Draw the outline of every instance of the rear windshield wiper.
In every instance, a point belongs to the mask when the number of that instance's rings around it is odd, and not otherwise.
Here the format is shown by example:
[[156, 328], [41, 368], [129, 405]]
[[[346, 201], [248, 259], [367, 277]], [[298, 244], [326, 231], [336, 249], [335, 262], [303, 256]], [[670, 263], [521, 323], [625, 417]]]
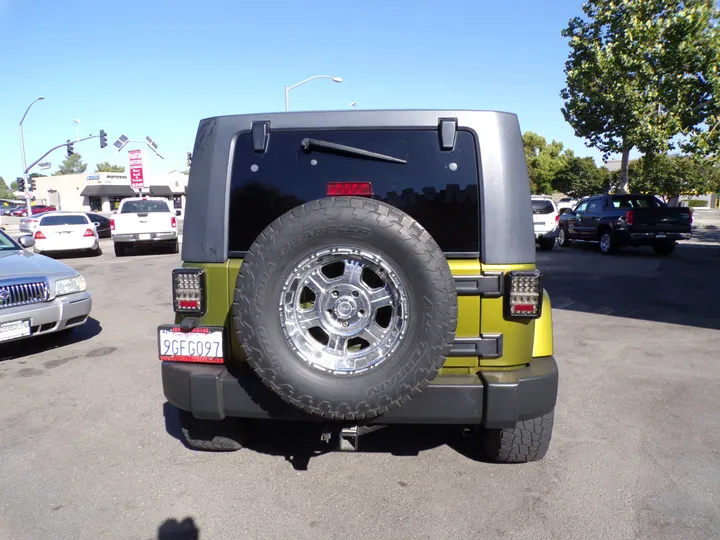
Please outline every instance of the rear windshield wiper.
[[301, 142], [301, 147], [304, 151], [308, 152], [314, 149], [325, 151], [343, 153], [350, 155], [383, 161], [404, 164], [408, 162], [402, 159], [358, 148], [316, 139], [304, 138]]

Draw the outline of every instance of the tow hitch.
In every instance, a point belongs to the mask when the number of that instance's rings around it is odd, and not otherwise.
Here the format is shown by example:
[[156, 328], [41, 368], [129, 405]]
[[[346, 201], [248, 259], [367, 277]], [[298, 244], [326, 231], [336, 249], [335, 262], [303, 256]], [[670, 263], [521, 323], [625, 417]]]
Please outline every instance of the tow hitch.
[[[353, 426], [347, 426], [340, 428], [338, 435], [338, 450], [347, 452], [358, 451], [361, 436], [378, 430], [387, 426], [383, 425], [355, 425]], [[330, 426], [324, 426], [321, 436], [321, 441], [328, 443], [332, 440], [333, 430]]]

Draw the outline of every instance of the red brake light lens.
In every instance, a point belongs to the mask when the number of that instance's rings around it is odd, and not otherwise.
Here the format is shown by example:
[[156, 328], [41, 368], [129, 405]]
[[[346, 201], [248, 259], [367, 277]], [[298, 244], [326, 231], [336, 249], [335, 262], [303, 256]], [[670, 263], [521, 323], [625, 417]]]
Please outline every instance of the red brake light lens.
[[110, 219], [110, 228], [111, 230], [115, 230], [115, 223], [114, 219]]
[[172, 228], [176, 228], [177, 227], [177, 223], [176, 218], [177, 217], [173, 216], [171, 218], [171, 226]]
[[329, 182], [327, 186], [327, 196], [364, 196], [368, 197], [372, 196], [372, 187], [370, 182]]
[[625, 217], [626, 221], [628, 225], [633, 225], [634, 223], [634, 210], [630, 210], [626, 212]]
[[39, 230], [35, 232], [34, 237], [36, 240], [39, 239], [46, 239], [46, 236], [42, 233], [43, 232]]
[[95, 232], [91, 229], [87, 228], [83, 236], [86, 237], [93, 237], [95, 236]]
[[560, 214], [557, 214], [555, 217], [556, 224], [558, 221], [559, 223]]

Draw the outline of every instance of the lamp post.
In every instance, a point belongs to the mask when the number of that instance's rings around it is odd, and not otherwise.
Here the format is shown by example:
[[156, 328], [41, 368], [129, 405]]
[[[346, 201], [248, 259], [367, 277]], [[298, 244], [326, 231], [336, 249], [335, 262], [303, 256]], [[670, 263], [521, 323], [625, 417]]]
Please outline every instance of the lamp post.
[[312, 80], [317, 79], [329, 79], [336, 83], [342, 83], [343, 79], [340, 77], [335, 77], [324, 75], [316, 75], [318, 76], [313, 76], [299, 82], [291, 86], [285, 86], [285, 111], [287, 112], [289, 109], [289, 92], [293, 89]]
[[21, 149], [21, 153], [23, 172], [23, 178], [25, 185], [25, 189], [27, 210], [28, 216], [31, 216], [31, 204], [30, 199], [27, 195], [28, 185], [28, 179], [26, 171], [26, 157], [25, 152], [23, 130], [22, 126], [25, 119], [31, 107], [37, 102], [45, 99], [44, 96], [40, 96], [33, 101], [27, 108], [19, 124], [19, 130]]

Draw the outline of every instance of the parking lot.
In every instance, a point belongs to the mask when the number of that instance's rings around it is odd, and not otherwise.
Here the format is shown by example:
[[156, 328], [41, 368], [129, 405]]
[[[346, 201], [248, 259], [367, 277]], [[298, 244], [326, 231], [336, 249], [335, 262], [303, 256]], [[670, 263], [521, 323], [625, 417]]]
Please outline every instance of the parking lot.
[[472, 438], [463, 437], [459, 430], [393, 427], [366, 436], [361, 453], [329, 452], [318, 433], [305, 426], [261, 425], [251, 448], [227, 455], [189, 451], [180, 440], [176, 412], [165, 402], [161, 387], [155, 327], [173, 320], [169, 274], [181, 259], [171, 254], [113, 257], [110, 240], [103, 240], [103, 256], [62, 259], [85, 275], [94, 303], [90, 322], [73, 333], [70, 343], [49, 339], [20, 342], [0, 349], [0, 528], [0, 538], [153, 539], [165, 520], [193, 518], [202, 539], [260, 537], [268, 539], [364, 537], [371, 538], [589, 538], [710, 538], [720, 536], [720, 310], [720, 292], [716, 278], [720, 262], [720, 247], [709, 233], [698, 243], [679, 246], [670, 258], [657, 257], [648, 249], [629, 249], [614, 257], [601, 256], [592, 246], [537, 252], [553, 302], [555, 346], [561, 377], [553, 442], [545, 461], [522, 465], [494, 465], [483, 462]]

